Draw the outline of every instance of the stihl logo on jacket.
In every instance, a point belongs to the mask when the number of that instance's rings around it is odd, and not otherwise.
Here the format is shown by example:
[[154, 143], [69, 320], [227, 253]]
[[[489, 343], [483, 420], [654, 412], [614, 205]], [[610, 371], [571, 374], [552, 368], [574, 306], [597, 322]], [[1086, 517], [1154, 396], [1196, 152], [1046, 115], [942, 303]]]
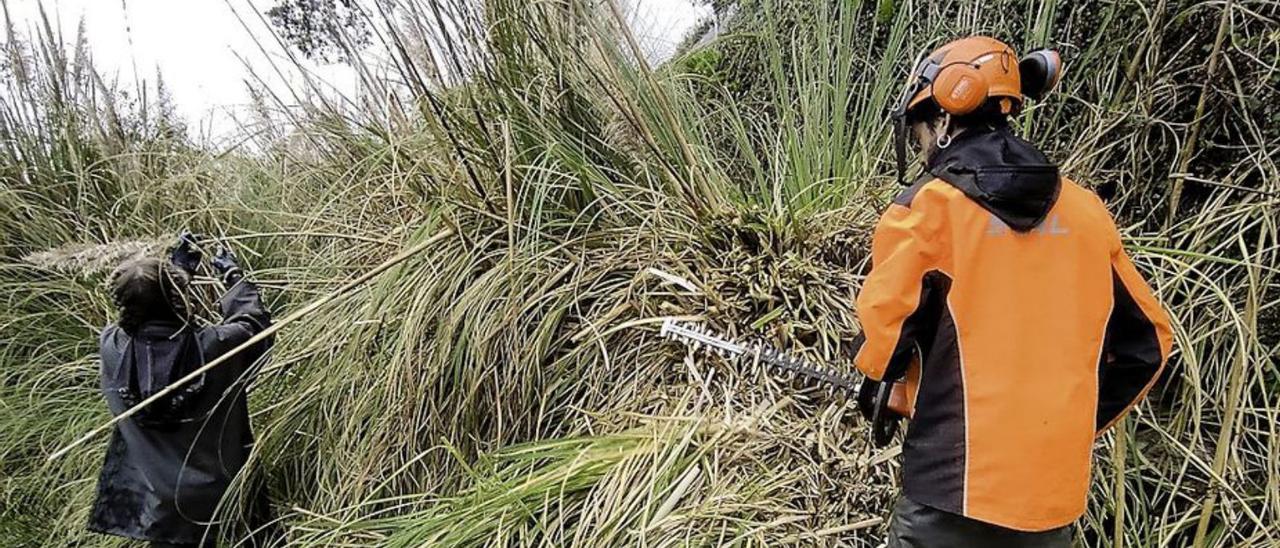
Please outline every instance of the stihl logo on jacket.
[[[1069, 234], [1069, 230], [1060, 223], [1060, 216], [1056, 214], [1052, 214], [1041, 224], [1031, 229], [1026, 233], [1043, 235], [1058, 236]], [[1012, 235], [1017, 233], [1001, 220], [996, 214], [990, 214], [986, 235], [1003, 236]]]
[[914, 352], [922, 356], [913, 417], [904, 444], [903, 491], [915, 502], [1017, 530], [1041, 531], [1069, 524], [1085, 511], [1093, 440], [1146, 394], [1158, 377], [1173, 343], [1168, 317], [1124, 251], [1115, 224], [1097, 195], [1066, 179], [1033, 147], [1002, 129], [963, 135], [930, 160], [929, 173], [900, 195], [880, 219], [872, 243], [872, 268], [857, 301], [864, 341], [855, 358], [856, 366], [874, 380], [902, 378]]

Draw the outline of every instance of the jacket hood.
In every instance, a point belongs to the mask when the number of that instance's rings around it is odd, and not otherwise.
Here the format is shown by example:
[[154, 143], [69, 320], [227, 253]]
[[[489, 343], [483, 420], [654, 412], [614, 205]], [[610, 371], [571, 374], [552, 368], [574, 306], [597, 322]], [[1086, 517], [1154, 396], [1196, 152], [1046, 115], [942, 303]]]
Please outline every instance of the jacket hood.
[[1058, 167], [1050, 162], [1043, 153], [1029, 143], [1015, 136], [1006, 125], [989, 131], [966, 132], [955, 138], [949, 147], [937, 151], [929, 161], [926, 171], [931, 175], [945, 181], [954, 186], [1013, 229], [1020, 232], [1030, 231], [1041, 224], [1056, 202], [1061, 186]]
[[[116, 331], [120, 335], [112, 346], [103, 349], [102, 358], [108, 388], [116, 391], [127, 406], [131, 407], [165, 389], [173, 382], [204, 364], [204, 359], [194, 331], [179, 324], [163, 323], [149, 323], [141, 325], [133, 336]], [[200, 389], [202, 379], [184, 386], [154, 404], [140, 410], [135, 416], [139, 424], [150, 427], [164, 427], [183, 419], [183, 412], [192, 398], [192, 394]]]

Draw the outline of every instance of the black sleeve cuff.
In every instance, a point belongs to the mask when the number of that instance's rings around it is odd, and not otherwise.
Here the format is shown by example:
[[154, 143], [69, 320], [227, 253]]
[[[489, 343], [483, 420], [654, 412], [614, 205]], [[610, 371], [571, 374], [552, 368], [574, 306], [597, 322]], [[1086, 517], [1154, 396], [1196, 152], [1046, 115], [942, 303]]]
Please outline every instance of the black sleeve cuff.
[[244, 278], [244, 272], [239, 268], [232, 268], [223, 274], [223, 282], [225, 286], [230, 287], [236, 284]]

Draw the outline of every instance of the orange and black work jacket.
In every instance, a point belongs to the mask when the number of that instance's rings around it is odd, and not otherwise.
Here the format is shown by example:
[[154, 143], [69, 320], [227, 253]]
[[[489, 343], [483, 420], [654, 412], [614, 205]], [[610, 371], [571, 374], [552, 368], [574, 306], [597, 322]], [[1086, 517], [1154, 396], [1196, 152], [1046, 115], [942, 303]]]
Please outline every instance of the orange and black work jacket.
[[1112, 218], [1097, 195], [1060, 175], [1040, 151], [1003, 128], [963, 134], [931, 158], [926, 174], [900, 195], [880, 219], [873, 237], [872, 268], [856, 303], [864, 333], [854, 361], [871, 380], [902, 378], [914, 354], [920, 356], [920, 374], [907, 376], [914, 411], [903, 447], [904, 496], [919, 504], [1016, 530], [1041, 531], [1069, 524], [1085, 512], [1093, 440], [1146, 395], [1160, 373], [1173, 345], [1168, 316], [1127, 256]]

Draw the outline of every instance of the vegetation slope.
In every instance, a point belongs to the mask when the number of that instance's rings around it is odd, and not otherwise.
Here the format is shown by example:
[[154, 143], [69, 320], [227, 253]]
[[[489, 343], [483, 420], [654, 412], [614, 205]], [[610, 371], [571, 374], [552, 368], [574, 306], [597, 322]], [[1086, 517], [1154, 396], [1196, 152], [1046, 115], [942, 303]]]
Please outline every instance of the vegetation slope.
[[[692, 352], [656, 336], [663, 317], [684, 317], [733, 336], [760, 338], [816, 360], [848, 366], [844, 350], [859, 328], [852, 304], [866, 269], [869, 230], [895, 189], [886, 116], [914, 55], [948, 37], [983, 31], [1023, 48], [1061, 46], [1069, 68], [1059, 93], [1018, 117], [1017, 128], [1110, 202], [1136, 261], [1176, 319], [1177, 349], [1167, 377], [1146, 404], [1099, 443], [1090, 508], [1079, 527], [1078, 540], [1089, 546], [1275, 546], [1280, 512], [1278, 305], [1280, 8], [1273, 2], [995, 0], [986, 2], [741, 2], [735, 24], [717, 39], [658, 67], [649, 66], [612, 2], [403, 1], [366, 13], [378, 57], [350, 55], [363, 80], [359, 96], [334, 97], [309, 80], [282, 96], [257, 85], [259, 123], [245, 125], [243, 146], [213, 150], [190, 143], [157, 88], [122, 89], [95, 75], [83, 37], [64, 37], [45, 24], [35, 37], [6, 34], [0, 120], [0, 538], [13, 545], [120, 545], [82, 530], [105, 444], [101, 436], [53, 461], [49, 455], [110, 418], [97, 392], [96, 334], [113, 316], [102, 281], [112, 262], [137, 252], [156, 252], [183, 226], [231, 241], [282, 317], [319, 298], [329, 302], [284, 327], [250, 397], [259, 442], [245, 479], [264, 478], [291, 545], [469, 546], [878, 545], [895, 491], [896, 453], [869, 448], [865, 426], [849, 408], [740, 364]], [[417, 244], [425, 247], [354, 290], [343, 284]], [[237, 522], [239, 489], [222, 514]]]

